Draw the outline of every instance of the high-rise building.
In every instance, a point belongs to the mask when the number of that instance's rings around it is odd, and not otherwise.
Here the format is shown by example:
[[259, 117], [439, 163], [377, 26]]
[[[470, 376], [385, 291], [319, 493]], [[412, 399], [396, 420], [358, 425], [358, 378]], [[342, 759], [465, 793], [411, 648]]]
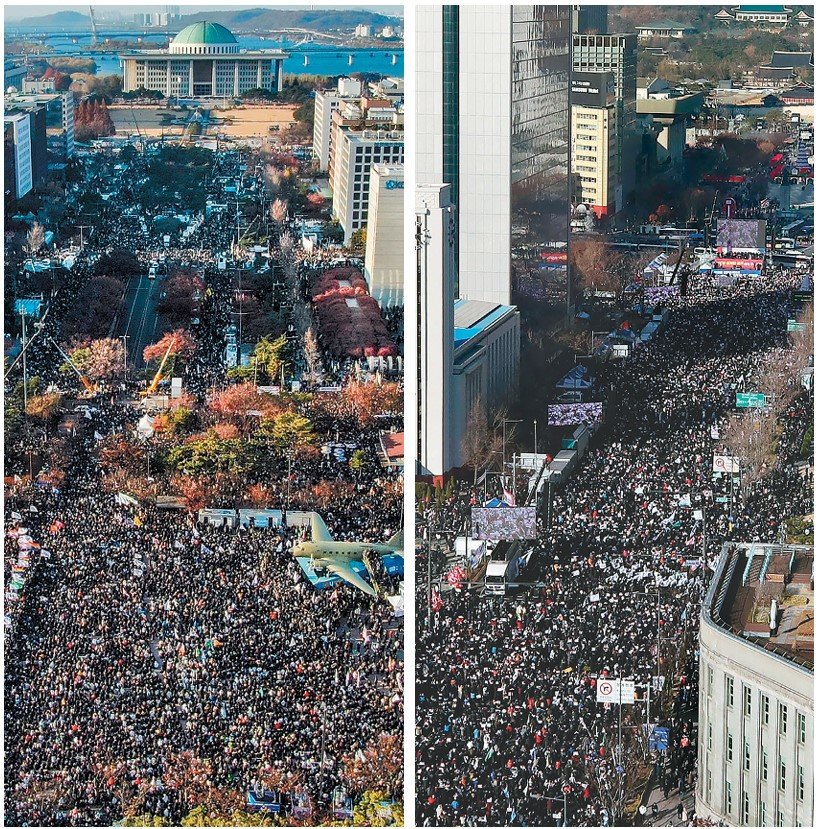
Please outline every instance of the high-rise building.
[[457, 269], [456, 290], [458, 297], [509, 305], [512, 301], [515, 267], [521, 259], [543, 249], [566, 248], [569, 211], [569, 57], [571, 14], [570, 6], [419, 6], [417, 12], [417, 181], [450, 183], [458, 212]]
[[418, 312], [417, 366], [418, 393], [417, 460], [419, 474], [443, 474], [457, 464], [457, 448], [453, 435], [453, 424], [450, 418], [453, 374], [455, 279], [454, 273], [457, 230], [455, 207], [452, 203], [452, 186], [448, 184], [418, 183], [415, 192]]
[[572, 65], [574, 72], [609, 72], [613, 73], [617, 103], [617, 165], [616, 176], [622, 186], [625, 199], [629, 196], [635, 185], [635, 166], [632, 160], [636, 158], [640, 138], [637, 127], [636, 96], [637, 77], [636, 70], [636, 35], [629, 33], [597, 35], [575, 34], [573, 38]]
[[364, 274], [368, 284], [370, 293], [382, 307], [402, 306], [404, 276], [403, 259], [404, 219], [404, 165], [373, 164], [369, 184], [369, 203]]
[[75, 144], [74, 134], [75, 128], [75, 105], [73, 92], [68, 91], [63, 93], [61, 97], [61, 116], [63, 132], [63, 143], [64, 157], [66, 161], [70, 160], [74, 156]]
[[366, 227], [368, 219], [370, 172], [374, 164], [404, 164], [404, 133], [397, 130], [353, 130], [342, 126], [334, 134], [336, 144], [333, 149], [333, 162], [330, 183], [333, 195], [332, 214], [339, 222], [344, 231], [344, 240], [347, 244], [354, 232]]
[[31, 123], [28, 113], [18, 112], [4, 115], [5, 139], [5, 151], [8, 155], [11, 150], [13, 161], [14, 183], [6, 182], [8, 200], [12, 202], [17, 201], [31, 191], [33, 187], [32, 158]]
[[316, 92], [315, 99], [313, 135], [313, 152], [321, 171], [327, 171], [329, 167], [332, 141], [332, 115], [340, 106], [345, 99], [354, 99], [360, 97], [362, 89], [361, 80], [343, 77], [338, 79], [337, 89], [333, 90], [320, 90]]
[[571, 163], [573, 186], [572, 203], [589, 205], [599, 219], [617, 213], [622, 207], [622, 190], [618, 152], [617, 105], [612, 74], [608, 72], [573, 73], [571, 91]]
[[608, 25], [608, 7], [605, 5], [578, 5], [572, 7], [572, 33], [577, 34], [606, 34]]
[[814, 644], [814, 560], [812, 547], [755, 544], [724, 547], [702, 607], [699, 650], [699, 752], [696, 813], [714, 824], [732, 826], [813, 826]]

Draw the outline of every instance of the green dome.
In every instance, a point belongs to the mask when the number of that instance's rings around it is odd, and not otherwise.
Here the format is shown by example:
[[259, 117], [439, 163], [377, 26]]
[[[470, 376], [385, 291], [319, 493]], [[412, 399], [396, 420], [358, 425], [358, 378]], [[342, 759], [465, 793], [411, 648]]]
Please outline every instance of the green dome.
[[220, 24], [207, 21], [201, 21], [189, 25], [179, 32], [172, 42], [175, 45], [230, 45], [237, 44], [237, 40], [227, 28]]

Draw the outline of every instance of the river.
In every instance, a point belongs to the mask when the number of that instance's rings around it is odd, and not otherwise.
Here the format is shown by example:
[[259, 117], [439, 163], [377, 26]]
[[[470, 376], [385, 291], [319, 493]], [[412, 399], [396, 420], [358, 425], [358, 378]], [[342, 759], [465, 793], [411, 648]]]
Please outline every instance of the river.
[[[270, 49], [282, 49], [292, 52], [284, 63], [284, 73], [336, 76], [352, 72], [362, 72], [403, 77], [403, 44], [397, 41], [393, 47], [385, 43], [384, 48], [362, 49], [312, 42], [303, 44], [298, 41], [264, 38], [253, 35], [236, 34], [240, 47], [247, 50]], [[44, 42], [54, 50], [52, 54], [91, 58], [96, 62], [98, 75], [121, 74], [119, 59], [117, 55], [90, 54], [87, 50], [91, 47], [91, 35], [85, 32], [49, 34]], [[116, 39], [141, 40], [146, 48], [153, 48], [165, 42], [167, 36], [159, 33], [141, 34], [116, 32]], [[22, 38], [26, 37], [25, 31], [14, 31], [14, 36]], [[106, 33], [102, 31], [99, 39], [106, 40]], [[7, 30], [6, 39], [11, 36]]]

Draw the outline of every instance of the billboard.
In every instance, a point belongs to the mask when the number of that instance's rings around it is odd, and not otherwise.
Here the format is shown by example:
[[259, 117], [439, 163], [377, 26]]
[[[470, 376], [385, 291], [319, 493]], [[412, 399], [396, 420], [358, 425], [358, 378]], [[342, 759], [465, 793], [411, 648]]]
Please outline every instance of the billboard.
[[548, 406], [548, 424], [555, 426], [577, 425], [584, 423], [596, 423], [601, 422], [603, 413], [603, 404], [599, 402], [591, 402], [589, 403], [559, 404], [552, 404]]
[[536, 526], [536, 507], [496, 507], [492, 508], [471, 508], [471, 535], [473, 539], [498, 541], [503, 540], [532, 539], [537, 537]]
[[571, 72], [571, 105], [598, 107], [604, 107], [611, 103], [615, 100], [615, 86], [613, 72]]
[[723, 270], [752, 271], [762, 271], [763, 259], [720, 258], [715, 259], [715, 268]]
[[718, 219], [717, 224], [717, 243], [718, 253], [729, 253], [734, 250], [756, 251], [762, 254], [765, 250], [766, 242], [766, 220], [730, 219]]

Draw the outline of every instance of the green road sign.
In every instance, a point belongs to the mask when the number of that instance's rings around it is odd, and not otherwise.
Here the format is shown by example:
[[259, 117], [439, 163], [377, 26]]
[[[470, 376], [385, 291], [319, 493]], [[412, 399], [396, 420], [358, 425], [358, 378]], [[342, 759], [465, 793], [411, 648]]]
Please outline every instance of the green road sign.
[[797, 332], [801, 332], [806, 330], [806, 323], [800, 323], [790, 318], [787, 322], [787, 332], [790, 333]]
[[766, 404], [766, 396], [762, 393], [736, 393], [736, 408], [763, 408]]

